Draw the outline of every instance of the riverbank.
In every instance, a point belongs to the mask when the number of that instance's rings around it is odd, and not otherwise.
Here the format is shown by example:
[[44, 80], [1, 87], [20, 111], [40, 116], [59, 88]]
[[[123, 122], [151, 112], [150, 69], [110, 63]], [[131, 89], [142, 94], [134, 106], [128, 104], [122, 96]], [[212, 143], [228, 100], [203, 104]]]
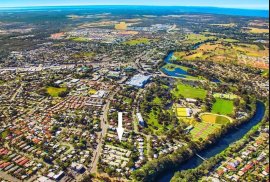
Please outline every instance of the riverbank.
[[[244, 148], [250, 146], [253, 141], [254, 144], [255, 140], [254, 137], [258, 139], [258, 131], [262, 131], [262, 129], [264, 129], [268, 126], [269, 114], [269, 106], [268, 108], [269, 103], [266, 104], [267, 108], [263, 118], [261, 122], [254, 126], [250, 130], [245, 136], [236, 142], [231, 145], [223, 151], [216, 155], [203, 162], [201, 165], [196, 168], [181, 172], [177, 172], [174, 176], [171, 181], [173, 182], [188, 181], [198, 181], [202, 179], [202, 178], [206, 179], [211, 178], [215, 176], [214, 171], [216, 172], [221, 170], [225, 167], [218, 167], [222, 165], [222, 164], [233, 156], [239, 160], [242, 159], [239, 157], [243, 154], [239, 154], [242, 149], [242, 153], [244, 149]], [[256, 153], [260, 151], [257, 151], [258, 150], [266, 150], [265, 146], [257, 146]], [[250, 159], [250, 162], [256, 159], [258, 156]], [[261, 162], [257, 161], [256, 166]], [[261, 163], [262, 166], [264, 166], [264, 163]], [[237, 170], [236, 169], [234, 173], [236, 174]], [[261, 135], [265, 135], [262, 132]], [[242, 168], [238, 168], [239, 171]], [[270, 139], [267, 136], [268, 140]], [[261, 154], [264, 152], [260, 152]], [[242, 180], [242, 175], [241, 178]]]
[[[266, 108], [264, 104], [261, 102], [257, 102], [256, 105], [256, 111], [254, 115], [251, 119], [246, 122], [245, 122], [238, 126], [239, 129], [234, 128], [224, 135], [215, 143], [206, 149], [198, 153], [198, 154], [204, 158], [210, 158], [218, 154], [223, 151], [227, 148], [233, 143], [237, 141], [242, 138], [245, 134], [249, 132], [251, 128], [255, 126], [259, 123], [261, 122], [265, 115]], [[172, 178], [175, 172], [180, 171], [191, 169], [195, 168], [203, 163], [202, 159], [195, 155], [194, 156], [190, 158], [190, 159], [183, 163], [179, 167], [161, 174], [159, 176], [157, 181], [160, 182], [169, 182]]]

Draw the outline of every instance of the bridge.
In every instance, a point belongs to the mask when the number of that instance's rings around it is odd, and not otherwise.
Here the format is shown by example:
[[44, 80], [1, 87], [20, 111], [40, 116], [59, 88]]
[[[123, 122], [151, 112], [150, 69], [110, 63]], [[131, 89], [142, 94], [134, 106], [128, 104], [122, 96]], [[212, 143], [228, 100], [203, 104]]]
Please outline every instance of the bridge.
[[207, 159], [201, 156], [197, 153], [196, 152], [196, 156], [203, 160], [204, 161], [208, 160]]

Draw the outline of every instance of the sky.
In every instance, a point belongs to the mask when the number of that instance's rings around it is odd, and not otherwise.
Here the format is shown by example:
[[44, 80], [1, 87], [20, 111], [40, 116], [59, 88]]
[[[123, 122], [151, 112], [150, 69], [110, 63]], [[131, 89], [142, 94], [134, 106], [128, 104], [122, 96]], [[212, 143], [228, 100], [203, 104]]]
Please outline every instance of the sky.
[[0, 0], [0, 7], [14, 7], [37, 6], [55, 6], [78, 5], [141, 5], [172, 6], [199, 6], [218, 7], [231, 8], [254, 9], [260, 9], [269, 10], [269, 0]]

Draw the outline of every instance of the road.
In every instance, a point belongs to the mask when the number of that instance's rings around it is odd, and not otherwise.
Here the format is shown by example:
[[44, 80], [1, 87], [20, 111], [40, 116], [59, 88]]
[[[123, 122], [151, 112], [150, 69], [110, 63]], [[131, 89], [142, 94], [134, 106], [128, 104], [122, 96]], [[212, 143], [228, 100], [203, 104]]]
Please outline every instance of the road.
[[16, 97], [21, 91], [23, 87], [23, 85], [21, 85], [16, 91], [11, 98], [10, 101], [14, 101]]
[[91, 163], [92, 168], [90, 169], [90, 173], [96, 173], [97, 171], [97, 166], [99, 158], [101, 154], [103, 141], [104, 141], [104, 137], [106, 136], [108, 127], [108, 113], [111, 101], [119, 90], [120, 89], [116, 89], [108, 98], [108, 100], [106, 104], [104, 105], [103, 109], [103, 113], [101, 117], [101, 126], [102, 130], [100, 134], [99, 135], [98, 144], [96, 149], [93, 155], [93, 156], [92, 165]]

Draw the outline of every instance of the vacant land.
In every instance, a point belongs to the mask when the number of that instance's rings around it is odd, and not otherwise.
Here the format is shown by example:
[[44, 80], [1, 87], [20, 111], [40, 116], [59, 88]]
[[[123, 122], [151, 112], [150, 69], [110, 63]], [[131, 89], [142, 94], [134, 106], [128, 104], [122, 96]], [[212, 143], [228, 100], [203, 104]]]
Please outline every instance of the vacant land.
[[201, 99], [205, 99], [207, 94], [207, 91], [203, 89], [186, 85], [182, 83], [178, 83], [176, 88], [172, 91], [172, 94], [178, 98], [182, 96], [185, 98], [192, 98], [196, 99], [197, 98]]
[[64, 92], [68, 89], [66, 88], [61, 88], [53, 87], [49, 87], [47, 88], [47, 92], [50, 96], [54, 97], [58, 97], [60, 93]]
[[216, 101], [213, 106], [212, 109], [212, 113], [220, 114], [224, 115], [228, 115], [233, 113], [234, 106], [233, 101], [224, 99], [216, 99]]

